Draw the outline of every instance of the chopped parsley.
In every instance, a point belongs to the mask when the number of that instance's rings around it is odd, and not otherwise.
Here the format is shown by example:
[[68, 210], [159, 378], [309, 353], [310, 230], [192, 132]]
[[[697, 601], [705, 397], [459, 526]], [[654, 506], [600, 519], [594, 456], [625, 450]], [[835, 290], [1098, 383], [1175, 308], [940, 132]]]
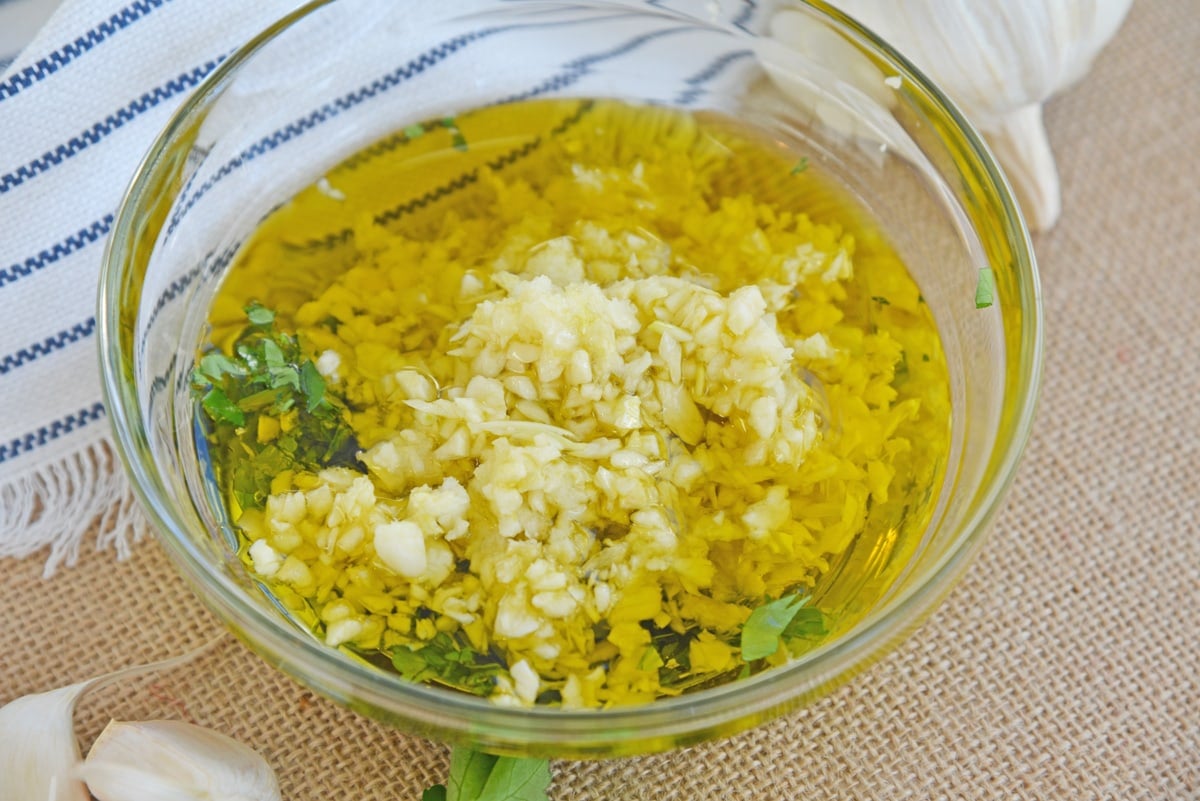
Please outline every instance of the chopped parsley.
[[439, 632], [428, 643], [417, 649], [400, 646], [391, 651], [392, 664], [401, 675], [414, 682], [436, 682], [479, 696], [491, 695], [498, 677], [508, 674], [502, 659], [490, 654], [482, 654], [444, 632]]
[[743, 626], [741, 637], [742, 660], [747, 663], [771, 656], [776, 653], [780, 646], [799, 640], [808, 640], [823, 637], [827, 632], [824, 614], [817, 608], [804, 606], [810, 597], [792, 594], [761, 605], [754, 610]]
[[790, 171], [790, 175], [796, 175], [805, 172], [809, 166], [809, 161], [808, 157], [803, 157], [794, 165]]
[[782, 635], [805, 601], [805, 597], [793, 594], [761, 605], [754, 609], [744, 625], [741, 634], [741, 649], [743, 661], [749, 662], [771, 656], [779, 649]]
[[310, 359], [305, 359], [295, 336], [276, 330], [274, 312], [255, 302], [245, 308], [248, 325], [233, 346], [232, 355], [214, 349], [201, 355], [191, 374], [191, 388], [207, 418], [206, 434], [216, 463], [229, 473], [219, 478], [242, 509], [261, 508], [270, 492], [271, 481], [286, 469], [317, 470], [329, 466], [355, 465], [358, 447], [342, 404], [326, 390], [326, 382]]

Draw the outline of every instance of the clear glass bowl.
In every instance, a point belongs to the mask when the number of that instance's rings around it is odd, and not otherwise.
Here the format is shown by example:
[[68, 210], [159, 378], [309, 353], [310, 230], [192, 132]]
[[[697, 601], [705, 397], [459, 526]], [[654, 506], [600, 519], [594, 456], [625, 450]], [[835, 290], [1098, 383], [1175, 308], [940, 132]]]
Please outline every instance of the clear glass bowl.
[[[978, 548], [1013, 474], [1030, 428], [1039, 380], [1042, 342], [1039, 285], [1028, 236], [1005, 179], [978, 136], [940, 91], [891, 48], [855, 22], [820, 2], [744, 3], [473, 0], [399, 4], [388, 0], [335, 0], [310, 4], [276, 24], [231, 56], [176, 114], [144, 160], [119, 210], [103, 267], [99, 306], [101, 360], [108, 408], [125, 466], [167, 552], [203, 602], [263, 658], [330, 699], [414, 733], [502, 753], [597, 757], [662, 750], [743, 730], [818, 696], [860, 670], [915, 627], [948, 590]], [[953, 422], [950, 459], [931, 523], [879, 575], [888, 583], [853, 625], [792, 663], [746, 679], [641, 706], [593, 711], [500, 708], [481, 699], [415, 684], [351, 660], [292, 625], [269, 601], [235, 555], [236, 538], [200, 479], [187, 379], [209, 302], [238, 247], [267, 213], [349, 155], [406, 125], [509, 99], [539, 96], [615, 98], [721, 112], [752, 123], [838, 181], [875, 217], [916, 278], [939, 326], [950, 368]], [[984, 267], [995, 271], [996, 304], [975, 309], [976, 281]]]

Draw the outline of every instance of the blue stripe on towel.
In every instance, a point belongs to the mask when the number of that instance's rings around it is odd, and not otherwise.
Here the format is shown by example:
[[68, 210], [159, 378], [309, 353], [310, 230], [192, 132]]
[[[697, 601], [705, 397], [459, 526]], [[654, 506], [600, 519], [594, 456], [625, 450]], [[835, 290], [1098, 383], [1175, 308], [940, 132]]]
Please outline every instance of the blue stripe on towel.
[[174, 232], [180, 221], [201, 198], [218, 182], [244, 164], [303, 134], [330, 119], [421, 73], [447, 59], [457, 51], [473, 42], [506, 29], [501, 26], [470, 32], [445, 41], [391, 72], [319, 108], [264, 137], [223, 165], [175, 210], [167, 227], [167, 236]]
[[43, 340], [0, 358], [0, 377], [23, 365], [57, 351], [62, 350], [75, 343], [90, 338], [95, 332], [96, 321], [94, 317], [90, 318]]
[[13, 283], [91, 244], [102, 240], [108, 234], [114, 219], [113, 214], [108, 214], [61, 241], [20, 262], [12, 264], [6, 268], [0, 268], [0, 287]]
[[[196, 202], [220, 180], [247, 162], [322, 123], [342, 110], [372, 98], [386, 81], [399, 82], [396, 77], [411, 68], [413, 64], [427, 62], [430, 66], [476, 38], [514, 28], [539, 27], [535, 24], [488, 29], [465, 35], [461, 45], [451, 40], [422, 55], [418, 60], [324, 106], [305, 117], [265, 137], [220, 168], [199, 187], [173, 215], [167, 231], [168, 236]], [[637, 36], [615, 47], [568, 62], [564, 71], [514, 98], [528, 98], [569, 85], [584, 75], [597, 63], [626, 54], [648, 42], [673, 33], [695, 29], [695, 25], [684, 25]], [[140, 344], [142, 348], [159, 312], [199, 275], [200, 269], [195, 268], [171, 284], [158, 300], [143, 333]], [[722, 57], [688, 81], [698, 91], [722, 70], [727, 62], [749, 51], [737, 51]], [[461, 176], [446, 187], [436, 190], [440, 194], [460, 188], [457, 184], [470, 182], [476, 176]], [[406, 205], [385, 213], [377, 222], [383, 224], [404, 213]], [[217, 260], [221, 267], [228, 263], [232, 253], [228, 250]], [[424, 66], [410, 73], [414, 75], [423, 70]], [[505, 158], [519, 157], [520, 154], [510, 154]], [[423, 198], [416, 202], [426, 202], [431, 198]], [[565, 24], [556, 22], [547, 25]]]
[[9, 173], [0, 176], [0, 195], [5, 193], [59, 164], [100, 141], [140, 115], [176, 95], [191, 89], [201, 82], [227, 56], [223, 55], [178, 76], [143, 94], [123, 108], [105, 118], [63, 144]]
[[0, 443], [0, 464], [13, 459], [23, 454], [27, 454], [38, 448], [95, 422], [105, 416], [105, 410], [102, 403], [98, 402], [24, 435], [14, 438], [6, 443]]
[[154, 305], [143, 328], [138, 344], [138, 355], [144, 355], [150, 333], [153, 329], [159, 316], [168, 304], [174, 300], [190, 286], [201, 274], [206, 272], [211, 276], [217, 275], [231, 262], [243, 243], [239, 241], [228, 246], [220, 255], [208, 254], [204, 262], [193, 267], [184, 274], [174, 280], [161, 292]]
[[689, 105], [704, 93], [704, 85], [720, 74], [731, 64], [743, 58], [754, 56], [752, 50], [744, 49], [728, 52], [713, 60], [707, 67], [684, 81], [688, 88], [682, 91], [676, 98], [676, 102], [682, 105]]
[[0, 84], [0, 102], [16, 95], [52, 74], [102, 43], [111, 36], [125, 29], [170, 0], [137, 0], [128, 6], [115, 13], [107, 20], [29, 66], [25, 67]]
[[591, 67], [598, 63], [627, 54], [648, 42], [676, 33], [691, 30], [692, 26], [688, 25], [655, 31], [635, 37], [612, 49], [580, 58], [565, 64], [563, 71], [547, 79], [537, 86], [529, 90], [509, 97], [503, 102], [515, 102], [529, 99], [566, 88], [589, 74]]
[[[567, 20], [550, 22], [518, 24], [483, 29], [448, 40], [426, 52], [417, 59], [370, 83], [325, 105], [265, 137], [223, 165], [200, 185], [173, 213], [167, 227], [167, 235], [171, 234], [195, 204], [221, 180], [245, 164], [334, 117], [445, 60], [457, 50], [485, 37], [508, 31], [576, 24], [589, 20]], [[549, 78], [537, 86], [506, 99], [510, 101], [530, 98], [566, 87], [588, 74], [594, 64], [626, 54], [647, 42], [670, 34], [701, 27], [693, 24], [682, 25], [637, 36], [615, 47], [568, 62], [563, 72]]]
[[743, 0], [743, 8], [736, 17], [732, 20], [732, 24], [748, 32], [750, 32], [747, 26], [756, 12], [757, 8], [756, 0]]

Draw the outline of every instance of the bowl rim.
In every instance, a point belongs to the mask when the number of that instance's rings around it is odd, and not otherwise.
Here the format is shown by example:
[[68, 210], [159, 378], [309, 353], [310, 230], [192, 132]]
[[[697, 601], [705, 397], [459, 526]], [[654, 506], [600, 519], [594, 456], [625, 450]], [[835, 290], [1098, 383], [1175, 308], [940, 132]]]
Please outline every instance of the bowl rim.
[[[188, 540], [150, 460], [143, 417], [130, 376], [136, 373], [121, 346], [125, 333], [119, 306], [127, 280], [126, 267], [144, 207], [171, 148], [247, 60], [294, 25], [337, 0], [311, 0], [263, 30], [227, 58], [174, 113], [138, 167], [117, 210], [102, 260], [97, 313], [97, 336], [104, 396], [118, 455], [156, 535], [201, 601], [263, 657], [314, 689], [356, 709], [442, 739], [469, 743], [499, 751], [587, 754], [644, 753], [736, 731], [800, 703], [803, 698], [858, 671], [917, 625], [941, 600], [984, 541], [988, 527], [1012, 481], [1029, 438], [1040, 390], [1043, 358], [1042, 301], [1038, 272], [1030, 237], [1008, 181], [978, 133], [939, 88], [905, 58], [862, 24], [821, 0], [791, 0], [883, 58], [923, 92], [948, 119], [986, 181], [983, 187], [998, 210], [999, 233], [1012, 250], [1019, 295], [1009, 300], [1020, 310], [1019, 352], [1028, 355], [1005, 381], [1016, 382], [1011, 438], [994, 444], [991, 484], [981, 484], [980, 497], [941, 558], [923, 570], [925, 574], [843, 634], [781, 667], [719, 686], [643, 704], [606, 709], [568, 710], [556, 707], [502, 708], [485, 699], [409, 682], [399, 676], [357, 664], [332, 648], [312, 647], [317, 641], [247, 596]], [[1014, 359], [1011, 339], [1006, 342], [1006, 358]]]

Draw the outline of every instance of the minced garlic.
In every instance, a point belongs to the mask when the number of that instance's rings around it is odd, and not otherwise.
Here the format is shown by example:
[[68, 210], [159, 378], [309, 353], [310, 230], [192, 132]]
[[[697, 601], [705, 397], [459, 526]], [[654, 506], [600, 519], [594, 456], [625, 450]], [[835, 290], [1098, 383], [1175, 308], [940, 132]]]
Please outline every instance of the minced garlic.
[[[652, 111], [599, 103], [577, 126], [545, 144], [529, 166], [475, 167], [478, 180], [432, 222], [386, 228], [357, 213], [349, 268], [305, 295], [264, 282], [287, 250], [272, 244], [303, 205], [270, 222], [224, 290], [240, 304], [252, 296], [281, 310], [329, 387], [348, 407], [362, 467], [279, 474], [264, 508], [241, 511], [251, 567], [294, 604], [312, 609], [326, 643], [366, 652], [417, 649], [445, 632], [503, 665], [491, 695], [498, 703], [531, 704], [548, 697], [570, 708], [646, 701], [740, 667], [736, 636], [755, 605], [813, 585], [864, 528], [870, 507], [929, 487], [936, 469], [912, 463], [914, 432], [927, 433], [921, 454], [945, 444], [944, 366], [929, 316], [897, 261], [873, 283], [893, 289], [886, 327], [848, 322], [848, 297], [856, 303], [854, 238], [840, 228], [744, 194], [716, 191], [726, 162], [712, 154], [711, 136], [687, 115], [672, 115], [670, 131], [621, 148], [612, 141]], [[900, 368], [930, 376], [927, 386], [897, 389]], [[356, 198], [347, 178], [337, 181], [350, 213]], [[674, 637], [681, 649], [660, 654], [661, 636]], [[456, 123], [470, 141], [470, 115]]]

